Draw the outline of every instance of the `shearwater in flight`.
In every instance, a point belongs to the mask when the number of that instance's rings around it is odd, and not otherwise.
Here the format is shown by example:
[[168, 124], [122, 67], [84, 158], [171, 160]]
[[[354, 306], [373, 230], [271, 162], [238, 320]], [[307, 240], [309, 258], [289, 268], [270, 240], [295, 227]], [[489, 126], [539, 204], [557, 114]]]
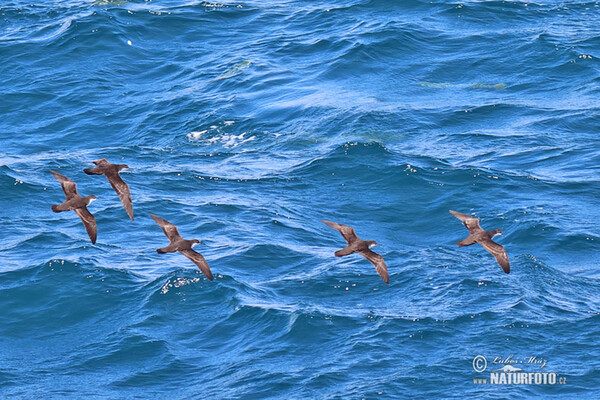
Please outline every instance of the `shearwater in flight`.
[[97, 199], [93, 194], [82, 198], [77, 191], [77, 184], [65, 176], [58, 173], [52, 170], [50, 170], [55, 179], [60, 182], [66, 197], [66, 201], [59, 205], [52, 205], [51, 210], [57, 213], [67, 211], [75, 211], [82, 221], [93, 244], [95, 244], [97, 236], [97, 227], [95, 217], [88, 211], [87, 206]]
[[492, 238], [503, 233], [501, 230], [497, 229], [490, 231], [486, 231], [480, 227], [478, 218], [451, 210], [449, 212], [462, 222], [469, 231], [469, 235], [466, 239], [462, 240], [457, 243], [459, 247], [468, 246], [477, 243], [481, 245], [489, 252], [493, 255], [506, 274], [510, 273], [510, 265], [508, 257], [504, 247], [494, 242]]
[[131, 220], [134, 220], [131, 195], [130, 192], [129, 187], [119, 175], [119, 171], [123, 169], [130, 169], [126, 164], [113, 164], [107, 161], [108, 160], [104, 158], [93, 162], [97, 167], [89, 169], [84, 169], [84, 172], [89, 175], [105, 175], [113, 188], [118, 195], [125, 209]]
[[188, 240], [184, 239], [179, 233], [176, 226], [162, 218], [150, 213], [150, 215], [159, 226], [160, 226], [170, 242], [168, 246], [156, 250], [159, 254], [179, 252], [194, 262], [208, 279], [212, 281], [214, 279], [208, 264], [203, 256], [192, 249], [196, 245], [202, 243], [196, 239]]
[[389, 276], [386, 264], [382, 256], [370, 250], [370, 248], [379, 244], [374, 241], [364, 241], [357, 237], [353, 228], [342, 224], [323, 220], [322, 222], [330, 227], [339, 231], [348, 244], [345, 248], [334, 252], [335, 256], [340, 257], [352, 254], [352, 253], [357, 252], [363, 256], [373, 264], [376, 270], [385, 283], [389, 285]]

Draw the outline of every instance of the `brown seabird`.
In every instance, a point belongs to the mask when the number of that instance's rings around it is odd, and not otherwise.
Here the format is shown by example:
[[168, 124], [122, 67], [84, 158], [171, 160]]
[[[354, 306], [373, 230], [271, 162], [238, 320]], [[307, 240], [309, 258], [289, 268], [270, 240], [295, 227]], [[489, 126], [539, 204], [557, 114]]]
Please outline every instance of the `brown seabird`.
[[84, 169], [84, 172], [89, 175], [105, 175], [111, 185], [118, 195], [125, 209], [131, 220], [134, 220], [131, 195], [128, 185], [123, 181], [118, 172], [123, 169], [129, 169], [128, 165], [124, 164], [113, 164], [107, 161], [104, 157], [103, 159], [92, 161], [97, 167], [90, 169]]
[[334, 253], [336, 257], [342, 257], [357, 252], [363, 256], [373, 264], [376, 270], [385, 283], [389, 285], [389, 276], [386, 264], [382, 256], [370, 250], [370, 248], [379, 244], [374, 241], [364, 241], [357, 237], [353, 228], [342, 224], [323, 220], [322, 222], [330, 227], [339, 231], [348, 244], [348, 246], [343, 249], [339, 250]]
[[64, 176], [52, 170], [50, 170], [55, 179], [60, 182], [66, 197], [66, 201], [59, 205], [52, 205], [51, 210], [57, 213], [65, 211], [75, 211], [82, 221], [93, 244], [95, 244], [97, 236], [97, 227], [95, 218], [88, 210], [86, 206], [96, 200], [96, 196], [92, 195], [81, 197], [77, 191], [77, 186], [75, 182]]
[[478, 243], [494, 256], [496, 260], [503, 269], [506, 274], [510, 273], [510, 265], [508, 257], [504, 247], [494, 242], [492, 238], [503, 233], [501, 230], [497, 229], [490, 231], [486, 231], [479, 226], [479, 219], [474, 217], [451, 210], [450, 213], [463, 222], [465, 226], [469, 231], [470, 235], [466, 239], [462, 240], [457, 243], [458, 247], [463, 247]]
[[208, 264], [203, 256], [192, 249], [193, 246], [201, 243], [198, 239], [189, 240], [183, 239], [179, 233], [176, 226], [169, 222], [151, 213], [149, 214], [159, 226], [160, 226], [170, 242], [168, 246], [163, 248], [157, 249], [157, 253], [161, 254], [168, 253], [179, 252], [194, 262], [208, 279], [212, 281], [214, 279]]

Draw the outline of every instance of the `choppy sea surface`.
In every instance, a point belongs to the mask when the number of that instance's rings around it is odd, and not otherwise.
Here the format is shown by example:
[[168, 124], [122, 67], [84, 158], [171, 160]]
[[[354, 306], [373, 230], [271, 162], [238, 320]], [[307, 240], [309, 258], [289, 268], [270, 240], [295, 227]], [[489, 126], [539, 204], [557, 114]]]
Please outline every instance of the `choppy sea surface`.
[[[142, 1], [1, 1], [0, 8], [0, 396], [4, 398], [108, 398], [371, 399], [394, 398], [592, 398], [600, 389], [600, 126], [600, 6], [594, 1], [393, 1], [373, 0], [204, 2], [188, 0]], [[52, 214], [50, 206], [65, 200], [50, 168], [76, 181], [81, 194], [100, 197], [90, 208], [98, 223], [98, 242], [93, 246], [75, 213]], [[478, 216], [484, 228], [505, 231], [496, 241], [506, 247], [513, 271], [507, 276], [481, 246], [456, 247], [468, 232], [447, 210], [451, 209]], [[334, 257], [345, 241], [321, 219], [352, 225], [361, 238], [377, 240], [390, 272], [390, 285], [383, 283], [370, 263], [360, 256]], [[185, 238], [197, 238], [216, 278], [210, 283], [185, 256], [155, 252], [169, 242], [148, 213], [152, 212], [176, 224]], [[106, 179], [82, 173], [101, 157], [133, 168], [121, 174], [131, 189], [135, 219], [131, 222]], [[473, 382], [508, 364], [525, 372], [552, 372], [566, 379], [562, 384], [494, 385]], [[474, 357], [486, 357], [487, 370], [475, 372]]]

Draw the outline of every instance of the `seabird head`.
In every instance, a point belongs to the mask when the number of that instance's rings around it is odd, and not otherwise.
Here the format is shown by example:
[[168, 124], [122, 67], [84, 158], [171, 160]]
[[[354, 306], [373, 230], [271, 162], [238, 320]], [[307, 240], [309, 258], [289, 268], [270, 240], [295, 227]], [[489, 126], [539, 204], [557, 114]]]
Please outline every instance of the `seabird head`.
[[193, 247], [199, 244], [202, 244], [203, 246], [204, 243], [196, 239], [193, 239], [192, 242], [191, 247]]
[[87, 201], [87, 205], [91, 204], [94, 201], [98, 199], [97, 197], [93, 195], [90, 195], [86, 197]]
[[132, 168], [125, 164], [119, 164], [118, 167], [119, 171], [124, 169], [128, 170], [132, 169]]
[[497, 235], [502, 235], [503, 231], [499, 229], [494, 229], [496, 230], [492, 231], [492, 237], [499, 236]]
[[380, 244], [375, 241], [367, 241], [368, 247], [369, 249], [375, 246], [380, 245]]

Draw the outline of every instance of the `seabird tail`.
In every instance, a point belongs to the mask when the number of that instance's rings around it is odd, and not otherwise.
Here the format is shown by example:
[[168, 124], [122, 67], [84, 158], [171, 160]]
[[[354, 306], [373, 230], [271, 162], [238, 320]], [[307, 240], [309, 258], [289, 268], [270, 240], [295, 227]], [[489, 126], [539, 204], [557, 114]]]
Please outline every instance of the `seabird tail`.
[[334, 253], [336, 257], [340, 257], [348, 255], [353, 253], [355, 251], [349, 246], [348, 246], [343, 249], [339, 250]]
[[84, 169], [83, 171], [88, 175], [102, 175], [101, 171], [100, 173], [97, 167], [92, 169]]
[[458, 247], [463, 247], [472, 245], [476, 243], [477, 242], [470, 237], [472, 236], [470, 236], [465, 239], [457, 243]]

